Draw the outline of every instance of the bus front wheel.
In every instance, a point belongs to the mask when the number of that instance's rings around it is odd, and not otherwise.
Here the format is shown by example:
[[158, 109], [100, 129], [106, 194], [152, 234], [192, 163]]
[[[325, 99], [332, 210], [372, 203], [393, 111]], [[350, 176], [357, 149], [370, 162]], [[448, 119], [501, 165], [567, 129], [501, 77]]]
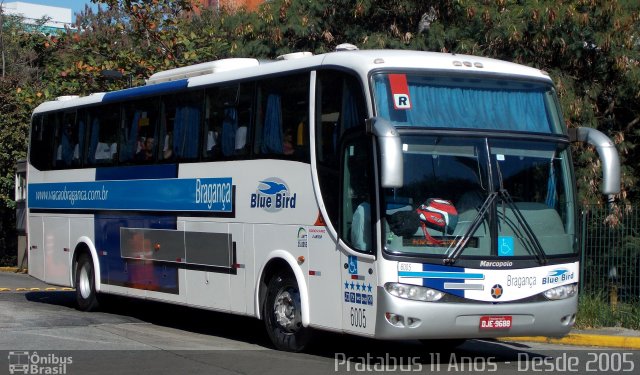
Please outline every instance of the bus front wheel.
[[77, 307], [79, 310], [86, 311], [92, 311], [97, 309], [98, 305], [98, 299], [95, 287], [95, 274], [92, 259], [88, 254], [84, 253], [79, 256], [76, 265], [75, 284]]
[[298, 352], [303, 350], [309, 341], [311, 334], [310, 329], [302, 326], [300, 294], [295, 277], [288, 274], [280, 275], [276, 274], [269, 282], [267, 292], [264, 308], [264, 318], [266, 329], [271, 340], [277, 349], [285, 351]]

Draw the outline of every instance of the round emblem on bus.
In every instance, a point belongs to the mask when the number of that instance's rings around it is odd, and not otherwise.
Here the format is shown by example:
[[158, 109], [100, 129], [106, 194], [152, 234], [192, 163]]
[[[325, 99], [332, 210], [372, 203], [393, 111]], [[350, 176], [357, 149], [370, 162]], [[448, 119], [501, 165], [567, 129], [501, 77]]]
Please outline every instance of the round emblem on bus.
[[503, 293], [503, 289], [501, 285], [499, 284], [495, 284], [491, 289], [491, 296], [495, 299], [497, 299], [501, 297]]

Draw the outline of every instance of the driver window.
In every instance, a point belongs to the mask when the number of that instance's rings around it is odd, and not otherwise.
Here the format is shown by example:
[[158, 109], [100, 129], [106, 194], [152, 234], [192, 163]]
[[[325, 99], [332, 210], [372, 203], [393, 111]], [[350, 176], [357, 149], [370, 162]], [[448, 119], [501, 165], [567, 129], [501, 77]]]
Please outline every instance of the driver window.
[[365, 252], [372, 252], [374, 248], [372, 232], [372, 200], [373, 192], [372, 187], [370, 154], [368, 144], [368, 137], [363, 137], [354, 141], [345, 147], [343, 154], [343, 162], [342, 221], [340, 226], [341, 238], [354, 249]]

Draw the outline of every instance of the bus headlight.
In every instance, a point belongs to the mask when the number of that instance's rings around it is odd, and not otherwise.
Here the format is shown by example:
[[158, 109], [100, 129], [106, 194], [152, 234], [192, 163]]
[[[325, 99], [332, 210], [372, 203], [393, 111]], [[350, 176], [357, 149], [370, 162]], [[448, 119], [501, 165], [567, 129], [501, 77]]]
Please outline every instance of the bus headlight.
[[432, 302], [440, 300], [444, 295], [444, 293], [436, 290], [420, 286], [391, 282], [385, 284], [385, 290], [392, 295], [401, 298], [413, 300]]
[[544, 292], [545, 297], [550, 300], [559, 300], [564, 299], [575, 296], [578, 290], [578, 284], [576, 283], [560, 286], [550, 289]]

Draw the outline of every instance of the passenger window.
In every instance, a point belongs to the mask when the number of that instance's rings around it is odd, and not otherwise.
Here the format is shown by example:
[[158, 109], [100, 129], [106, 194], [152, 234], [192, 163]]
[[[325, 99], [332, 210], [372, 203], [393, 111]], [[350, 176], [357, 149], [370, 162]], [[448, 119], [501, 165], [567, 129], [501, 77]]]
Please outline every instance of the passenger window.
[[85, 163], [92, 166], [99, 165], [112, 165], [117, 158], [118, 150], [118, 128], [120, 107], [116, 105], [107, 106], [89, 110], [87, 118], [87, 128], [86, 133], [88, 136], [88, 143]]
[[129, 103], [124, 105], [123, 118], [120, 127], [120, 131], [119, 158], [121, 162], [128, 163], [150, 163], [156, 160], [158, 137], [156, 133], [158, 126], [159, 114], [158, 99], [146, 99]]
[[308, 133], [309, 91], [309, 73], [286, 77], [279, 77], [263, 81], [258, 84], [257, 97], [257, 113], [254, 152], [260, 155], [282, 157], [297, 160], [308, 161], [309, 157]]
[[54, 164], [55, 168], [65, 168], [78, 167], [80, 164], [80, 144], [79, 127], [76, 121], [76, 111], [69, 111], [67, 112], [60, 112], [54, 115], [55, 131], [55, 150], [56, 154], [54, 160]]
[[212, 88], [206, 91], [205, 136], [204, 155], [206, 159], [233, 158], [241, 157], [248, 154], [248, 148], [251, 124], [253, 117], [252, 105], [253, 93], [253, 84], [248, 83]]
[[166, 161], [189, 160], [197, 159], [198, 154], [202, 115], [202, 91], [195, 92], [181, 93], [163, 98], [163, 110], [160, 125], [159, 140], [159, 148], [158, 159]]

